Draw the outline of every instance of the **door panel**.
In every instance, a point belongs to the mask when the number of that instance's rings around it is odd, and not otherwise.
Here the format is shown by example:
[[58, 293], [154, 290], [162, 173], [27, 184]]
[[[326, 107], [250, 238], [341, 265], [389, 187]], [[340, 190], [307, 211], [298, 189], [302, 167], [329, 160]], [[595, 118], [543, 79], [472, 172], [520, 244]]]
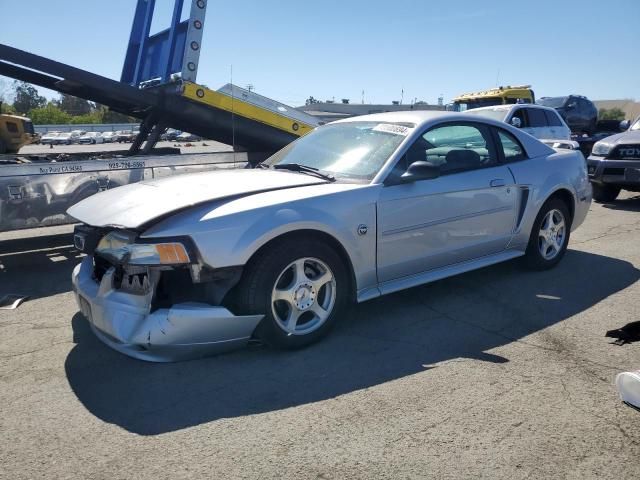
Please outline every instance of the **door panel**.
[[378, 206], [378, 280], [382, 282], [499, 252], [505, 249], [511, 238], [516, 218], [516, 190], [513, 178], [508, 167], [500, 165], [493, 167], [442, 176], [435, 179], [385, 187], [382, 191]]

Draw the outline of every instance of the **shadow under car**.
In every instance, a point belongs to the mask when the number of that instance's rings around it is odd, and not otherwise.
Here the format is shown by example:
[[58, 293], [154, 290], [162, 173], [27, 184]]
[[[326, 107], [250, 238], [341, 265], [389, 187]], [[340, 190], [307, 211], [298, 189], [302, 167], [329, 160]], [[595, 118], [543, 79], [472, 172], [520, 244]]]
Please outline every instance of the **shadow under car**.
[[67, 357], [65, 367], [69, 384], [84, 406], [100, 419], [141, 435], [155, 435], [221, 419], [273, 411], [320, 401], [428, 370], [437, 375], [437, 363], [458, 358], [468, 358], [503, 363], [509, 360], [487, 351], [515, 341], [573, 316], [637, 281], [640, 271], [626, 261], [579, 251], [570, 251], [554, 270], [542, 272], [523, 271], [516, 262], [509, 262], [379, 298], [354, 307], [324, 340], [303, 350], [284, 352], [258, 346], [224, 355], [180, 363], [158, 364], [134, 360], [109, 349], [94, 336], [84, 318], [79, 313], [72, 319], [75, 345]]

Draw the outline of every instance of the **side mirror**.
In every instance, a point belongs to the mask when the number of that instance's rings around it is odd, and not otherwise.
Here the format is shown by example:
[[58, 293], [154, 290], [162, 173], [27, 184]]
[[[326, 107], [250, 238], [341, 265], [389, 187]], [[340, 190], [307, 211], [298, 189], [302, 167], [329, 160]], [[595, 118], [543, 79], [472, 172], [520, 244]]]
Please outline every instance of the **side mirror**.
[[440, 167], [429, 162], [425, 161], [416, 161], [410, 165], [405, 173], [401, 175], [401, 183], [409, 183], [417, 181], [437, 178], [440, 174]]
[[522, 124], [521, 119], [517, 117], [513, 117], [510, 122], [511, 125], [516, 128], [521, 128]]
[[620, 122], [619, 127], [620, 131], [625, 131], [629, 129], [630, 125], [631, 122], [628, 120], [624, 120]]

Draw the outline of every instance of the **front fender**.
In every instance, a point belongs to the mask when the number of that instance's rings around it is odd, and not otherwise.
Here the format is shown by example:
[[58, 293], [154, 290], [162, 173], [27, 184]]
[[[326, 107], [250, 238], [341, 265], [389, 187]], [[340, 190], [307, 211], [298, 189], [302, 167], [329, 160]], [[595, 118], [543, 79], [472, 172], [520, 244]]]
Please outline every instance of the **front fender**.
[[[342, 245], [352, 264], [357, 290], [376, 286], [376, 212], [377, 186], [370, 188], [361, 188], [336, 192], [324, 195], [295, 198], [296, 191], [278, 192], [279, 200], [272, 204], [273, 192], [255, 195], [217, 205], [198, 208], [174, 216], [153, 227], [143, 234], [144, 238], [179, 236], [186, 235], [192, 238], [198, 250], [203, 263], [215, 268], [245, 265], [258, 250], [277, 237], [302, 230], [316, 231], [329, 235]], [[366, 234], [358, 234], [360, 225], [366, 225]]]

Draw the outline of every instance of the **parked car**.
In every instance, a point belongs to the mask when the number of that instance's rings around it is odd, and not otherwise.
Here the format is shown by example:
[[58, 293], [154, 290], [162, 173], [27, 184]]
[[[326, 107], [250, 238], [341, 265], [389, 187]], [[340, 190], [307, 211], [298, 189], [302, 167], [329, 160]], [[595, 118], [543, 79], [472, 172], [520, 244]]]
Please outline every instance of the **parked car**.
[[103, 143], [111, 143], [115, 141], [116, 136], [116, 132], [108, 131], [107, 132], [103, 132], [102, 135]]
[[176, 141], [177, 138], [182, 132], [178, 130], [172, 129], [171, 128], [161, 135], [161, 140], [166, 141]]
[[593, 185], [593, 191], [594, 199], [599, 202], [614, 202], [622, 189], [640, 193], [640, 116], [629, 126], [629, 121], [622, 122], [621, 129], [628, 127], [627, 131], [607, 137], [595, 143], [591, 153], [587, 160], [589, 177]]
[[376, 114], [350, 118], [322, 126], [293, 142], [253, 169], [229, 169], [182, 175], [119, 187], [87, 198], [67, 211], [82, 224], [74, 232], [75, 245], [88, 255], [71, 275], [79, 306], [98, 337], [114, 349], [142, 360], [169, 361], [227, 350], [247, 343], [252, 336], [280, 348], [298, 348], [319, 340], [343, 317], [347, 305], [518, 257], [533, 269], [550, 269], [563, 258], [571, 232], [583, 222], [591, 202], [591, 188], [581, 152], [555, 150], [510, 125], [487, 118], [445, 112], [417, 111]]
[[104, 139], [100, 132], [87, 132], [78, 139], [78, 143], [83, 144], [96, 144], [103, 143]]
[[505, 105], [477, 108], [465, 112], [472, 115], [480, 115], [507, 123], [526, 132], [535, 137], [542, 140], [571, 140], [571, 131], [559, 115], [556, 110], [538, 105], [528, 104], [514, 104], [510, 105]]
[[123, 143], [130, 141], [131, 136], [133, 132], [131, 131], [133, 130], [119, 130], [121, 131], [116, 131], [114, 137], [114, 142]]
[[80, 138], [80, 134], [75, 131], [73, 132], [63, 132], [59, 134], [55, 137], [51, 139], [50, 143], [54, 145], [59, 145], [63, 144], [68, 145], [74, 144], [78, 142]]
[[579, 95], [570, 95], [559, 97], [543, 97], [537, 100], [537, 104], [553, 108], [559, 113], [573, 133], [585, 133], [591, 136], [596, 130], [598, 116], [598, 112], [595, 106], [587, 97]]
[[52, 144], [54, 139], [60, 135], [60, 132], [52, 131], [53, 132], [48, 132], [43, 135], [42, 136], [40, 142], [42, 144]]
[[202, 140], [202, 138], [196, 135], [186, 132], [184, 132], [179, 134], [175, 139], [179, 142], [194, 142]]

